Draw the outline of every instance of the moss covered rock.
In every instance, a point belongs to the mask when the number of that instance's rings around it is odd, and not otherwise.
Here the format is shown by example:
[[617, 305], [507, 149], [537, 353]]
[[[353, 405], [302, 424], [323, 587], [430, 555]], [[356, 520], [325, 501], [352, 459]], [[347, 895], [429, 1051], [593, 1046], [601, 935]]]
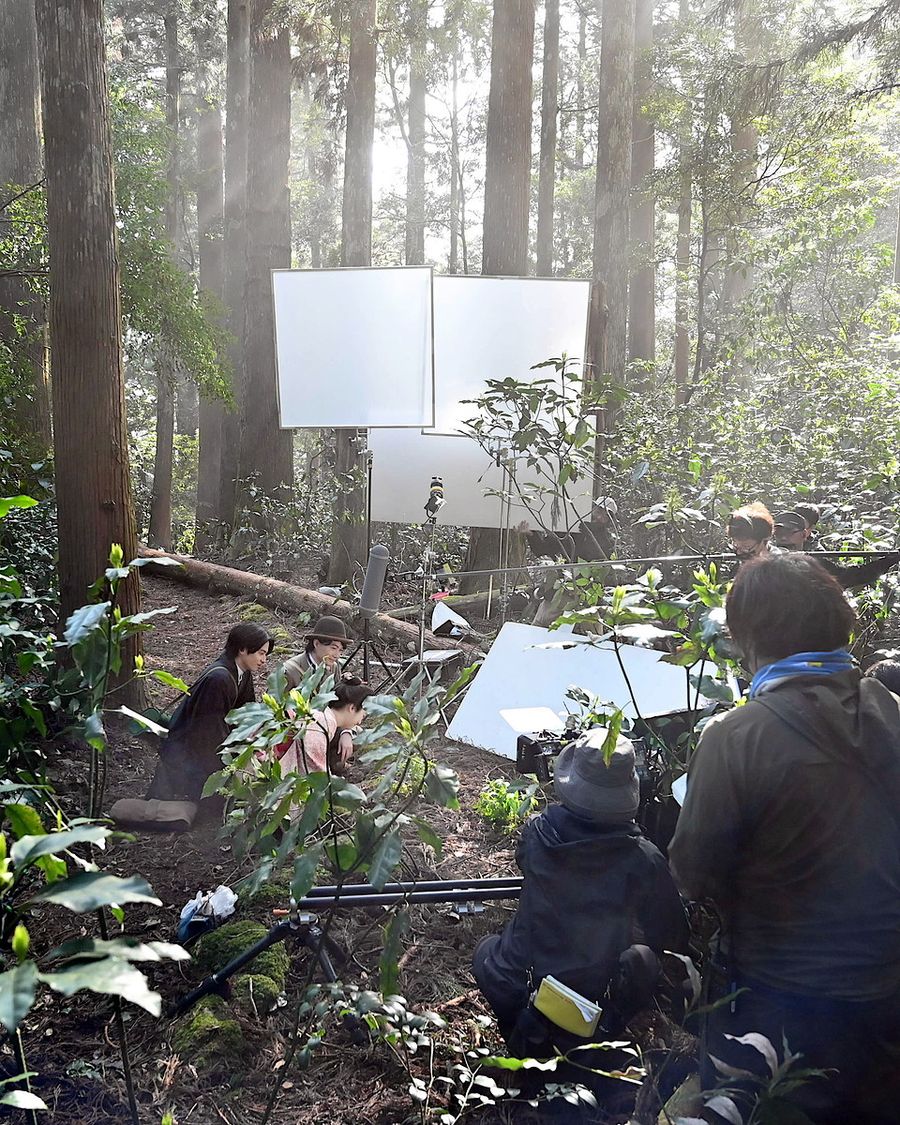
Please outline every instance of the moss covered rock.
[[263, 884], [251, 895], [241, 899], [241, 905], [257, 910], [267, 911], [277, 908], [288, 908], [290, 904], [290, 877], [286, 876], [282, 878], [272, 878]]
[[240, 1025], [231, 1015], [225, 1002], [219, 996], [208, 996], [199, 1001], [191, 1011], [182, 1018], [175, 1030], [172, 1041], [174, 1049], [182, 1058], [200, 1070], [220, 1072], [229, 1068], [231, 1064], [243, 1054], [246, 1048], [246, 1040]]
[[[240, 920], [225, 924], [201, 938], [194, 951], [195, 961], [200, 970], [205, 973], [212, 973], [222, 968], [234, 958], [264, 937], [269, 929], [262, 924], [251, 920]], [[279, 992], [283, 989], [289, 965], [288, 955], [283, 943], [277, 943], [264, 951], [248, 965], [248, 971], [271, 978]]]
[[281, 989], [270, 977], [257, 973], [236, 976], [232, 986], [232, 999], [234, 1004], [249, 1015], [265, 1016], [275, 1008]]

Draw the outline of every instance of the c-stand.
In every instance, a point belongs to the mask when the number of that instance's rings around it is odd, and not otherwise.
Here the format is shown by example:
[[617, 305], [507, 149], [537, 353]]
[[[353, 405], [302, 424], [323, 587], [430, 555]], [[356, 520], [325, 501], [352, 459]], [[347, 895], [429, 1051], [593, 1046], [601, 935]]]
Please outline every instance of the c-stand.
[[[332, 983], [338, 979], [331, 956], [346, 964], [347, 956], [320, 928], [316, 912], [339, 907], [366, 907], [424, 903], [454, 903], [459, 913], [472, 913], [485, 909], [479, 904], [495, 899], [516, 899], [521, 895], [522, 881], [520, 877], [503, 878], [464, 880], [441, 880], [387, 884], [381, 889], [365, 884], [313, 888], [307, 896], [294, 904], [290, 916], [277, 923], [263, 938], [237, 956], [177, 1002], [172, 1011], [175, 1016], [183, 1014], [204, 996], [223, 993], [229, 979], [272, 945], [292, 937], [313, 951], [327, 980]], [[351, 1035], [365, 1035], [357, 1024]]]

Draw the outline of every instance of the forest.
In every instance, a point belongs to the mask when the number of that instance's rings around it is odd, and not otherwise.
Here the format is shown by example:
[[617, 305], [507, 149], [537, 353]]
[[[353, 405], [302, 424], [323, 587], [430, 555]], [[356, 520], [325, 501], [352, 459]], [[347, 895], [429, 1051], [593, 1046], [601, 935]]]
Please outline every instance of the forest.
[[[850, 587], [855, 661], [900, 657], [896, 560], [900, 506], [900, 0], [0, 0], [0, 1107], [11, 1122], [235, 1123], [678, 1122], [818, 1123], [790, 1098], [822, 1074], [782, 1042], [756, 1035], [764, 1078], [723, 1068], [712, 1090], [696, 1077], [715, 915], [692, 903], [689, 948], [665, 954], [654, 1003], [585, 1053], [517, 1054], [471, 972], [474, 947], [514, 917], [525, 831], [554, 804], [549, 777], [466, 727], [520, 668], [516, 708], [548, 704], [572, 738], [601, 727], [607, 768], [624, 733], [639, 746], [640, 828], [665, 854], [679, 813], [673, 794], [712, 711], [732, 709], [752, 677], [724, 622], [735, 562], [731, 514], [756, 501], [777, 515], [814, 504], [816, 550], [853, 562], [885, 558], [877, 581]], [[111, 809], [156, 793], [161, 749], [236, 625], [239, 690], [193, 801], [176, 826], [132, 824]], [[424, 332], [406, 305], [366, 369], [345, 358], [375, 335], [382, 306], [338, 299], [323, 331], [320, 278], [342, 283], [364, 270], [380, 302], [399, 273], [426, 286], [428, 383], [416, 447], [448, 450], [423, 470], [375, 413], [399, 409], [401, 353]], [[441, 425], [439, 319], [451, 277], [556, 295], [580, 330], [555, 342], [549, 305], [501, 321], [473, 287], [462, 325], [471, 391], [447, 393], [457, 422]], [[294, 683], [284, 662], [322, 642], [371, 688], [352, 756], [312, 769], [288, 770], [286, 752], [343, 697], [339, 665], [309, 659]], [[502, 642], [526, 627], [561, 669], [574, 632], [618, 680], [560, 678], [557, 699]], [[184, 997], [279, 925], [279, 939], [185, 1007]], [[294, 341], [322, 335], [325, 361], [297, 374], [286, 341]], [[223, 887], [231, 905], [188, 926], [184, 904]], [[313, 303], [283, 311], [277, 286], [296, 276]], [[318, 426], [325, 400], [346, 403], [347, 420]], [[372, 902], [339, 903], [361, 884]], [[640, 659], [662, 659], [645, 685]], [[547, 348], [521, 360], [533, 337]]]

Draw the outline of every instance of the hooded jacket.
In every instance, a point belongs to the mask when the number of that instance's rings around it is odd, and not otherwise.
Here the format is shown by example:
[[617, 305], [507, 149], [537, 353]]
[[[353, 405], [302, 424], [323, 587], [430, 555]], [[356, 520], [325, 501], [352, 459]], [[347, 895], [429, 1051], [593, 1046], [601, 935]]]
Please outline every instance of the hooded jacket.
[[796, 677], [784, 681], [706, 726], [690, 766], [688, 792], [668, 854], [677, 880], [691, 898], [712, 898], [723, 917], [729, 964], [736, 974], [789, 993], [860, 1002], [889, 996], [900, 988], [900, 700], [874, 679], [864, 679], [854, 670], [827, 677]]
[[686, 946], [688, 931], [683, 907], [663, 856], [635, 825], [604, 826], [580, 819], [562, 805], [553, 805], [525, 825], [515, 859], [524, 877], [518, 909], [479, 973], [479, 985], [489, 1000], [506, 1006], [527, 1003], [530, 985], [549, 973], [590, 999], [600, 999], [624, 949], [639, 939], [659, 953], [664, 949], [679, 950]]

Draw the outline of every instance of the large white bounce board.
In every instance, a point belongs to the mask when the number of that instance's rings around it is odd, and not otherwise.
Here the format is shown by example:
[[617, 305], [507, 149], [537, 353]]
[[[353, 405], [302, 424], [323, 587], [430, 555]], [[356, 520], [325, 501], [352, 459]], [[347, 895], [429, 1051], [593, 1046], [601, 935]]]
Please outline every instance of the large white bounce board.
[[[515, 759], [517, 732], [501, 712], [527, 708], [546, 708], [554, 712], [577, 709], [565, 696], [572, 684], [622, 708], [627, 716], [635, 717], [635, 710], [612, 643], [590, 644], [585, 637], [523, 624], [508, 623], [503, 626], [447, 730], [448, 738], [490, 750], [509, 758]], [[649, 717], [687, 708], [687, 682], [684, 669], [660, 661], [661, 652], [630, 645], [620, 645], [620, 654], [642, 716]], [[563, 643], [572, 647], [541, 648], [535, 646]]]
[[428, 267], [294, 270], [277, 270], [272, 273], [280, 418], [282, 428], [342, 427], [347, 428], [432, 426], [434, 419], [433, 331], [432, 320], [432, 269]]
[[436, 276], [434, 283], [435, 425], [430, 433], [459, 434], [463, 423], [477, 414], [475, 407], [466, 402], [485, 393], [487, 381], [509, 378], [527, 382], [555, 377], [554, 367], [533, 369], [535, 365], [564, 354], [573, 360], [573, 371], [580, 372], [584, 354], [591, 282], [578, 279], [513, 278], [458, 276]]

